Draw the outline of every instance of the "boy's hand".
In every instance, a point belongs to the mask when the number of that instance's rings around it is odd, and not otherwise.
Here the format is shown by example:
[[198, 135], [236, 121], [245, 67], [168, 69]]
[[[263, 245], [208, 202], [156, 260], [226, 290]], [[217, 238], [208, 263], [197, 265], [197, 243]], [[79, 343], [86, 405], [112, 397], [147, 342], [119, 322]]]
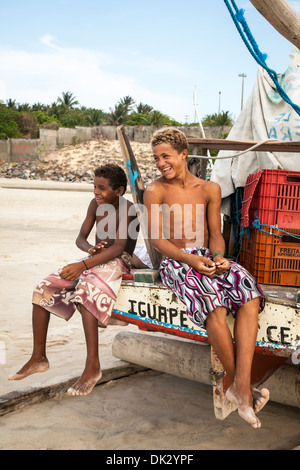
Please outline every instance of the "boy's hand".
[[196, 257], [195, 262], [192, 267], [201, 274], [202, 274], [210, 278], [215, 274], [216, 274], [216, 264], [210, 259], [205, 257], [194, 255], [192, 255]]
[[79, 262], [73, 263], [66, 266], [61, 270], [60, 274], [59, 274], [61, 278], [65, 280], [72, 281], [78, 278], [86, 269], [83, 262], [81, 261]]
[[216, 266], [216, 274], [220, 275], [224, 274], [228, 270], [230, 266], [230, 262], [220, 254], [221, 255], [217, 255], [214, 259], [214, 262]]
[[103, 241], [97, 244], [93, 247], [89, 249], [88, 253], [92, 256], [98, 254], [106, 248], [107, 242], [105, 241]]

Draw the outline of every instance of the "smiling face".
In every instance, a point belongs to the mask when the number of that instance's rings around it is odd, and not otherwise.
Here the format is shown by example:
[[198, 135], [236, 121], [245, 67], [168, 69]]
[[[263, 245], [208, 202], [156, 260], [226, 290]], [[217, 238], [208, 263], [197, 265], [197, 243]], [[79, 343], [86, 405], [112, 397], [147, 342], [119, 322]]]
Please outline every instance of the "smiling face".
[[186, 169], [186, 164], [187, 150], [183, 150], [182, 152], [178, 153], [170, 144], [166, 143], [162, 143], [153, 147], [153, 153], [155, 162], [158, 169], [166, 179], [170, 179], [177, 178], [183, 175]]
[[124, 193], [124, 189], [121, 185], [119, 188], [115, 189], [112, 188], [111, 183], [109, 179], [102, 176], [96, 176], [94, 179], [94, 193], [96, 201], [98, 205], [105, 204], [111, 204], [115, 206], [118, 204], [118, 198]]

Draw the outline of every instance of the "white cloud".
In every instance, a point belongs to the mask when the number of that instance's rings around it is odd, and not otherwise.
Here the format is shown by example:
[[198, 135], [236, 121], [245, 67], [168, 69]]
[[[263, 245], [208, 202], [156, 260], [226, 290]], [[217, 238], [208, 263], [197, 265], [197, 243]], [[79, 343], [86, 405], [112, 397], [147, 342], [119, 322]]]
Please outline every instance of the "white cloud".
[[41, 39], [41, 42], [47, 46], [58, 50], [61, 50], [61, 48], [51, 43], [56, 39], [51, 35], [49, 34], [45, 34]]
[[[4, 101], [10, 98], [22, 103], [31, 103], [39, 102], [50, 104], [55, 101], [63, 92], [70, 91], [74, 94], [81, 105], [98, 108], [108, 111], [121, 98], [126, 95], [130, 95], [138, 102], [148, 103], [155, 108], [179, 119], [178, 112], [185, 105], [182, 99], [170, 93], [164, 94], [151, 90], [139, 82], [133, 73], [111, 72], [112, 68], [117, 70], [118, 58], [106, 55], [94, 50], [79, 48], [62, 48], [54, 44], [55, 38], [49, 34], [45, 34], [40, 41], [46, 48], [41, 52], [34, 52], [21, 50], [7, 49], [0, 50], [0, 62], [2, 71], [0, 78], [4, 84], [5, 96], [0, 96]], [[139, 66], [146, 70], [149, 65], [149, 58], [144, 63], [140, 62]], [[127, 64], [126, 71], [130, 69]]]

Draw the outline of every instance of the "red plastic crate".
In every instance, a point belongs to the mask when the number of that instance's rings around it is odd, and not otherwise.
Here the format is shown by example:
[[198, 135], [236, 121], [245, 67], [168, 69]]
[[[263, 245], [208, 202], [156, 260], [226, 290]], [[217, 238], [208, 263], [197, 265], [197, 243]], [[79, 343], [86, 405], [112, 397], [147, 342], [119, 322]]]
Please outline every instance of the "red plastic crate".
[[300, 229], [300, 172], [296, 171], [276, 170], [263, 169], [254, 174], [248, 176], [244, 190], [244, 194], [241, 217], [241, 223], [242, 227], [246, 227], [251, 226], [254, 220], [258, 219], [261, 224], [276, 226], [287, 229]]
[[[254, 228], [250, 230], [250, 237], [243, 235], [241, 252], [240, 257], [240, 264], [246, 268], [255, 278], [258, 282], [268, 284], [300, 287], [300, 230], [294, 229], [289, 230], [290, 234], [294, 235], [299, 238], [294, 238], [286, 234], [279, 230], [274, 229], [271, 235]], [[280, 237], [275, 235], [283, 235]]]

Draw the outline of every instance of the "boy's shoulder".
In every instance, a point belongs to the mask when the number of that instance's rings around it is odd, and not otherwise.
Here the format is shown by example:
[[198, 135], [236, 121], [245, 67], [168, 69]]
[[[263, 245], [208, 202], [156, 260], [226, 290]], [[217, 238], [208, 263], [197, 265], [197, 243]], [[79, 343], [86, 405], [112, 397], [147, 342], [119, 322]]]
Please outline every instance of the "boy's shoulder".
[[205, 186], [207, 188], [209, 188], [216, 189], [220, 187], [219, 184], [210, 180], [206, 180], [198, 177], [194, 175], [192, 175], [191, 179], [191, 183], [192, 183]]
[[202, 186], [208, 198], [211, 199], [219, 198], [221, 195], [221, 189], [219, 184], [210, 180], [199, 180], [202, 181]]
[[160, 190], [166, 189], [170, 187], [170, 185], [173, 185], [173, 182], [168, 180], [162, 176], [161, 175], [158, 179], [154, 180], [147, 185], [146, 190], [146, 191], [148, 190], [153, 191], [155, 188], [155, 190], [162, 189]]
[[96, 197], [92, 198], [90, 202], [89, 201], [88, 210], [93, 211], [95, 211], [96, 212], [98, 205], [95, 198]]
[[159, 179], [153, 181], [147, 185], [144, 192], [144, 196], [151, 196], [151, 194], [158, 194], [159, 192], [163, 192], [164, 190], [165, 185], [164, 184], [163, 178], [159, 178]]

